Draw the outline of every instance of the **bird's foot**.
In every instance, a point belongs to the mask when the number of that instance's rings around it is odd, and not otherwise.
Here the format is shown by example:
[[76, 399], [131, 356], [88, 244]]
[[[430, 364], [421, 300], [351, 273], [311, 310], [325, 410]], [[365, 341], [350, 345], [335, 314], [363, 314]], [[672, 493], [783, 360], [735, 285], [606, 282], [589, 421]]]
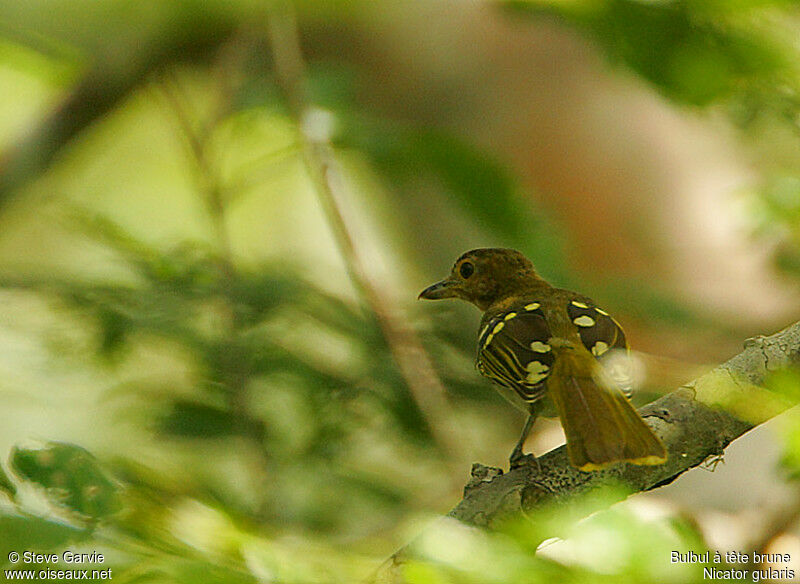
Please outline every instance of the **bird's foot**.
[[511, 470], [522, 467], [536, 467], [537, 471], [541, 472], [541, 468], [537, 458], [532, 454], [524, 454], [520, 451], [516, 451], [512, 453], [509, 461]]

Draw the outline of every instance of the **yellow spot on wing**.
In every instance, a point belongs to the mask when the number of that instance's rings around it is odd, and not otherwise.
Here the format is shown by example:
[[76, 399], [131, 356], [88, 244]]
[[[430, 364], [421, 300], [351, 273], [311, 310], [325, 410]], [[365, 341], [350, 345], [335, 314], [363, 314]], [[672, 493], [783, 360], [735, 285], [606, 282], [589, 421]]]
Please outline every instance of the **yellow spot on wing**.
[[531, 349], [536, 352], [543, 353], [549, 352], [551, 349], [550, 345], [547, 344], [540, 341], [533, 341], [530, 345]]
[[550, 367], [538, 361], [534, 360], [525, 367], [528, 372], [526, 379], [529, 383], [538, 383], [548, 376]]
[[577, 307], [585, 309], [588, 309], [589, 307], [588, 305], [582, 302], [576, 301], [572, 300], [574, 301], [571, 301], [571, 304]]
[[509, 312], [504, 318], [505, 322], [506, 321], [510, 320], [518, 315], [517, 314], [516, 312]]
[[492, 334], [496, 334], [500, 331], [502, 330], [505, 325], [505, 323], [501, 321], [497, 323], [492, 332]]
[[605, 316], [609, 316], [609, 314], [605, 311], [599, 308], [595, 307], [594, 310], [600, 314]]
[[595, 320], [587, 315], [582, 315], [573, 320], [574, 324], [581, 327], [590, 327], [595, 325]]
[[[494, 336], [494, 331], [487, 334], [481, 346], [481, 349], [485, 349], [491, 342]], [[488, 322], [483, 328], [479, 335], [479, 339], [483, 337], [487, 332], [493, 324], [492, 322]]]
[[608, 344], [602, 341], [597, 341], [591, 349], [592, 354], [599, 357], [609, 350]]
[[544, 372], [549, 370], [549, 366], [536, 360], [533, 360], [526, 365], [526, 370], [531, 373], [539, 373]]
[[534, 302], [525, 306], [524, 309], [527, 311], [531, 311], [536, 310], [540, 307], [540, 303], [536, 302]]

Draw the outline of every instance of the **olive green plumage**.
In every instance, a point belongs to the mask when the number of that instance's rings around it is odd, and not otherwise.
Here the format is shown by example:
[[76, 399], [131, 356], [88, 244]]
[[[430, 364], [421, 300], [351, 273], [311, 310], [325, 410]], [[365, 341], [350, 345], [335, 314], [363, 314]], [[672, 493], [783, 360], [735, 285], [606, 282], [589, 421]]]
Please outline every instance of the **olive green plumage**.
[[480, 372], [500, 386], [505, 397], [529, 413], [522, 435], [511, 456], [512, 467], [523, 460], [522, 448], [533, 422], [545, 403], [553, 406], [564, 427], [570, 461], [581, 470], [596, 470], [614, 462], [625, 461], [637, 464], [660, 464], [666, 460], [666, 449], [627, 400], [629, 382], [625, 374], [628, 346], [620, 325], [589, 298], [567, 290], [554, 288], [536, 274], [533, 264], [518, 251], [509, 249], [487, 248], [466, 252], [456, 262], [449, 277], [425, 289], [419, 296], [425, 299], [460, 298], [474, 304], [484, 312], [479, 330], [477, 366]]

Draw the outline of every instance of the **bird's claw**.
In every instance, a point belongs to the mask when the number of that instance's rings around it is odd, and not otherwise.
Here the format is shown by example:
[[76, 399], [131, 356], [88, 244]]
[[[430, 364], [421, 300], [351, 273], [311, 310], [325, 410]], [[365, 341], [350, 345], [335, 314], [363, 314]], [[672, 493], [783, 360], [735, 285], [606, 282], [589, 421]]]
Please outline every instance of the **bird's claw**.
[[532, 454], [524, 454], [521, 452], [513, 452], [509, 460], [510, 466], [510, 470], [525, 466], [535, 466], [539, 471], [540, 469], [538, 459]]

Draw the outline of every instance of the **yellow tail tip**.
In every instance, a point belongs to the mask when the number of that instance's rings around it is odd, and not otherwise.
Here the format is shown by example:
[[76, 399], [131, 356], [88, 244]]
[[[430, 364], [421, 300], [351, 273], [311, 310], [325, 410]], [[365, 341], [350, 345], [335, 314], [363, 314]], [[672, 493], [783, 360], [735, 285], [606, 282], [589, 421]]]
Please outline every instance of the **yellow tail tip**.
[[581, 471], [586, 472], [602, 470], [613, 464], [624, 462], [631, 464], [653, 466], [663, 464], [667, 461], [667, 456], [653, 455], [649, 455], [641, 458], [631, 459], [616, 460], [601, 462], [588, 462], [576, 467]]

